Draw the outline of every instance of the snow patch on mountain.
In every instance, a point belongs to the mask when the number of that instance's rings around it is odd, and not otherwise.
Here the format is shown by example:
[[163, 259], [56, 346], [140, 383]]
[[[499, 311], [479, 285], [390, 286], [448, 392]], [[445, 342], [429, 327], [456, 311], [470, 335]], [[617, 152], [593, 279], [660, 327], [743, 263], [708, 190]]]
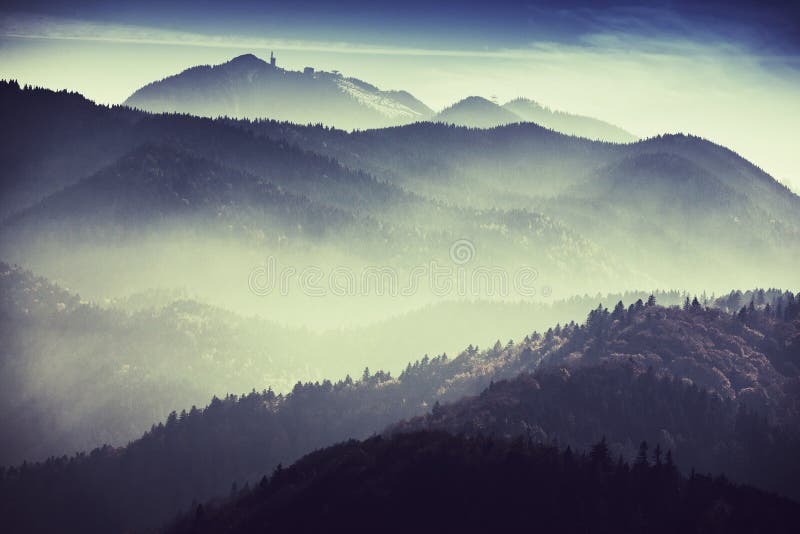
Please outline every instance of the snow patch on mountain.
[[342, 91], [350, 95], [360, 103], [376, 111], [389, 118], [396, 119], [404, 119], [413, 120], [423, 118], [422, 114], [399, 102], [383, 94], [370, 91], [348, 79], [340, 78], [335, 81]]

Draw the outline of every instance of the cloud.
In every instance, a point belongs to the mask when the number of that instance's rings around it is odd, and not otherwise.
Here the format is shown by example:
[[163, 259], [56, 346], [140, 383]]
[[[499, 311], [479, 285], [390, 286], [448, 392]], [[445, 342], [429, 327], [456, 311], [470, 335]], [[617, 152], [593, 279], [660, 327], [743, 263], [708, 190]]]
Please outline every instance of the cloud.
[[[596, 30], [582, 35], [575, 43], [542, 40], [525, 42], [518, 47], [506, 47], [471, 49], [404, 47], [355, 43], [343, 41], [319, 41], [303, 39], [256, 38], [230, 34], [208, 34], [171, 30], [135, 25], [98, 22], [47, 16], [16, 14], [0, 15], [0, 36], [16, 38], [113, 42], [120, 43], [235, 48], [272, 48], [286, 50], [317, 52], [336, 52], [352, 54], [494, 58], [505, 59], [541, 59], [542, 55], [563, 52], [590, 54], [631, 53], [680, 56], [699, 52], [734, 55], [743, 53], [742, 47], [721, 41], [704, 43], [702, 47], [687, 38], [668, 37], [663, 33], [645, 38], [641, 36], [655, 29], [645, 22], [645, 14], [654, 10], [639, 8], [626, 15], [619, 11], [600, 15], [594, 10], [580, 10], [572, 15], [594, 21], [592, 25]], [[779, 61], [795, 57], [766, 53], [759, 56], [764, 60]], [[676, 26], [680, 19], [674, 16]]]

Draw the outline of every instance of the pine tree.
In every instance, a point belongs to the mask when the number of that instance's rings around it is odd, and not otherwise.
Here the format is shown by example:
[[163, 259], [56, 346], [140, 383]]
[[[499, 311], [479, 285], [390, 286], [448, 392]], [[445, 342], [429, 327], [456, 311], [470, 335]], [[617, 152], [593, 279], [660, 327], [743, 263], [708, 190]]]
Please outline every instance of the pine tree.
[[635, 463], [635, 467], [640, 468], [644, 468], [649, 467], [648, 452], [648, 445], [646, 441], [642, 441], [639, 447]]
[[605, 436], [603, 436], [600, 442], [596, 443], [592, 448], [590, 452], [590, 457], [592, 464], [606, 470], [611, 464], [611, 459], [607, 442]]
[[611, 316], [612, 320], [619, 320], [624, 317], [625, 309], [623, 302], [620, 300], [615, 306]]
[[661, 467], [662, 463], [661, 457], [662, 453], [660, 446], [660, 444], [657, 444], [654, 450], [653, 454], [654, 462], [656, 467]]

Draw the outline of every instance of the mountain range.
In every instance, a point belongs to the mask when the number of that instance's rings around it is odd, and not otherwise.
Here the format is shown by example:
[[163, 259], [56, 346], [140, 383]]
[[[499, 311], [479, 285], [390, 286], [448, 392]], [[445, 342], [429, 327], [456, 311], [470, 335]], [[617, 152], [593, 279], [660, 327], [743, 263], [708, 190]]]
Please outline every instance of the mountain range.
[[[159, 277], [191, 262], [195, 267], [163, 278], [164, 285], [187, 285], [207, 293], [200, 295], [226, 307], [259, 306], [245, 288], [232, 286], [267, 255], [280, 249], [285, 260], [305, 263], [304, 257], [323, 246], [337, 251], [330, 264], [399, 266], [402, 273], [433, 259], [447, 263], [450, 244], [466, 236], [475, 247], [484, 266], [497, 265], [511, 275], [522, 265], [534, 266], [539, 285], [562, 295], [645, 287], [686, 287], [688, 271], [699, 289], [721, 290], [743, 284], [755, 273], [777, 286], [791, 286], [796, 280], [793, 251], [800, 238], [800, 199], [761, 170], [727, 149], [691, 136], [662, 136], [623, 146], [562, 135], [534, 124], [517, 124], [482, 130], [428, 123], [354, 133], [272, 121], [216, 120], [97, 106], [77, 95], [22, 88], [6, 83], [2, 85], [3, 118], [20, 125], [9, 147], [3, 190], [8, 215], [0, 228], [0, 256], [91, 296], [117, 297], [147, 289], [148, 274], [154, 267], [140, 247], [159, 257]], [[226, 254], [191, 245], [199, 236], [215, 237]], [[203, 269], [210, 252], [222, 262], [212, 273]], [[110, 250], [101, 264], [92, 259]], [[212, 287], [229, 288], [212, 295]]]
[[380, 127], [428, 119], [434, 113], [427, 106], [405, 91], [383, 91], [372, 85], [358, 79], [345, 77], [337, 72], [307, 70], [303, 72], [287, 70], [265, 61], [252, 54], [245, 54], [220, 65], [192, 67], [178, 74], [147, 85], [133, 93], [123, 104], [154, 112], [178, 112], [210, 117], [223, 116], [242, 118], [269, 118], [300, 123], [322, 123], [347, 129]]
[[636, 141], [637, 137], [616, 126], [600, 120], [588, 117], [550, 110], [534, 101], [523, 98], [518, 98], [501, 105], [477, 96], [471, 96], [444, 109], [433, 117], [433, 121], [475, 128], [491, 128], [504, 125], [527, 122], [534, 123], [557, 132], [595, 140], [619, 143], [628, 143]]
[[334, 72], [319, 71], [309, 67], [300, 72], [284, 69], [250, 54], [245, 54], [220, 65], [192, 67], [180, 73], [142, 87], [125, 100], [124, 105], [152, 112], [177, 112], [203, 116], [288, 121], [301, 124], [323, 124], [348, 130], [387, 127], [423, 121], [442, 122], [478, 128], [485, 128], [521, 122], [533, 122], [558, 132], [594, 139], [623, 143], [635, 141], [636, 137], [618, 127], [596, 119], [550, 110], [531, 100], [519, 98], [500, 106], [480, 97], [469, 97], [437, 113], [406, 91], [384, 91], [364, 81]]

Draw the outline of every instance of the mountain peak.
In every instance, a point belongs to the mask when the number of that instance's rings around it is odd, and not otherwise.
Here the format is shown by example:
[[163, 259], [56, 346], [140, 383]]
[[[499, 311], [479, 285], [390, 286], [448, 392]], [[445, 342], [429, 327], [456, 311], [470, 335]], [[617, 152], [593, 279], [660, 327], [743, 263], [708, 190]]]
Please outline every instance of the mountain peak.
[[445, 109], [436, 116], [435, 121], [463, 126], [482, 128], [489, 128], [505, 124], [521, 122], [519, 117], [491, 101], [479, 96], [469, 96]]
[[262, 59], [249, 52], [217, 65], [193, 67], [173, 76], [151, 83], [136, 91], [125, 101], [126, 105], [152, 112], [175, 112], [212, 117], [223, 116], [254, 119], [263, 118], [300, 123], [320, 123], [346, 129], [361, 129], [392, 126], [429, 118], [434, 112], [407, 92], [383, 91], [369, 83], [334, 72], [318, 71], [311, 67], [296, 71], [276, 66], [274, 54]]
[[215, 68], [221, 68], [228, 72], [244, 75], [249, 72], [256, 71], [262, 71], [268, 68], [271, 65], [266, 61], [250, 53], [248, 53], [233, 58], [227, 62], [217, 66]]
[[479, 96], [468, 96], [446, 108], [442, 113], [450, 110], [469, 107], [472, 108], [492, 109], [501, 108], [498, 104], [483, 97]]
[[538, 110], [545, 110], [546, 108], [537, 102], [528, 98], [521, 97], [517, 97], [503, 105], [503, 107], [512, 111], [516, 108], [525, 107], [534, 108]]
[[485, 104], [492, 105], [497, 105], [485, 98], [480, 96], [476, 96], [472, 95], [474, 96], [469, 96], [456, 103], [455, 105], [467, 105], [480, 104], [487, 105]]
[[267, 62], [250, 53], [232, 58], [227, 64], [262, 64], [266, 66]]

